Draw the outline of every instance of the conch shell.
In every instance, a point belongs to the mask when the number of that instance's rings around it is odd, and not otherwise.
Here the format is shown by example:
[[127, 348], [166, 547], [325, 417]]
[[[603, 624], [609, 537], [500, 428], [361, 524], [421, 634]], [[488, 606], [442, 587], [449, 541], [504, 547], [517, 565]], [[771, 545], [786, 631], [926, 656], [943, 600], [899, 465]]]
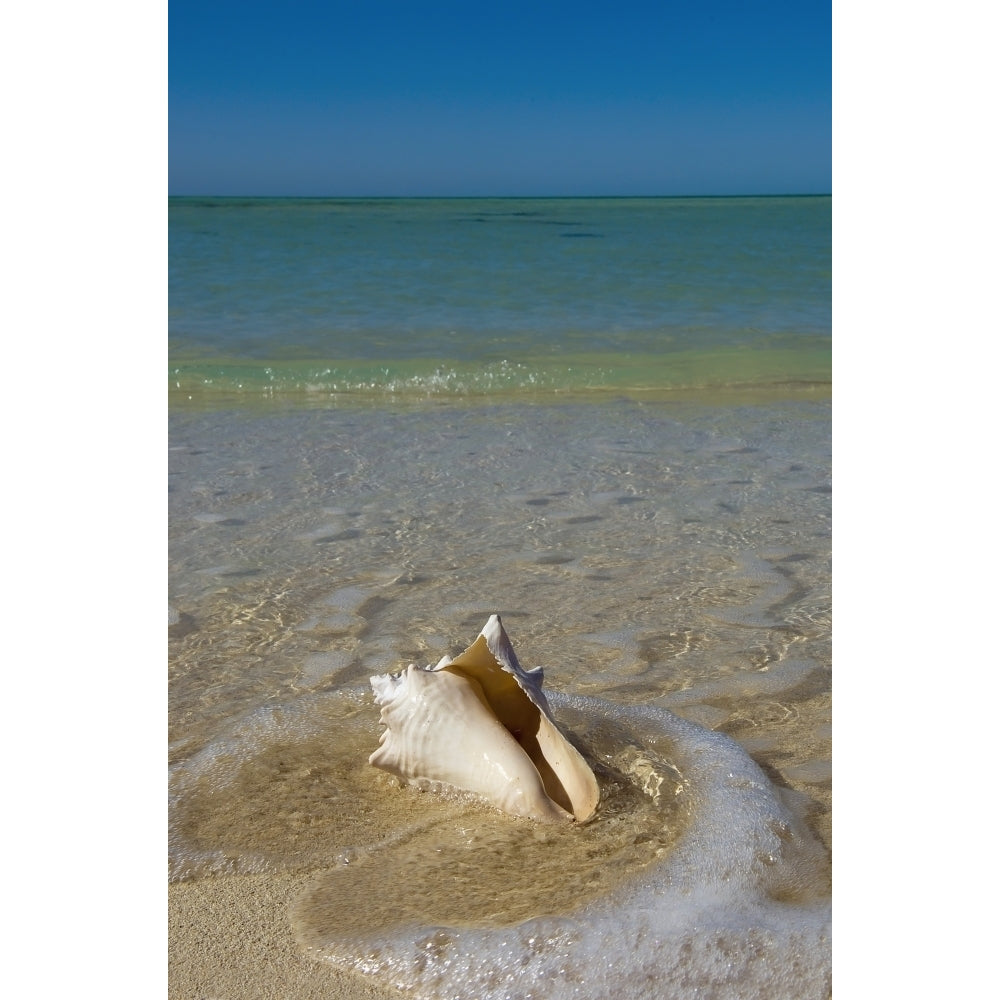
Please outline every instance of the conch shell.
[[498, 615], [493, 614], [473, 644], [456, 658], [443, 657], [436, 666], [421, 668], [411, 664], [403, 672], [370, 677], [384, 728], [379, 746], [368, 762], [422, 788], [442, 784], [478, 794], [506, 813], [546, 822], [589, 819], [595, 813], [600, 795], [596, 778], [584, 759], [556, 727], [542, 689], [543, 669], [524, 670], [520, 665]]

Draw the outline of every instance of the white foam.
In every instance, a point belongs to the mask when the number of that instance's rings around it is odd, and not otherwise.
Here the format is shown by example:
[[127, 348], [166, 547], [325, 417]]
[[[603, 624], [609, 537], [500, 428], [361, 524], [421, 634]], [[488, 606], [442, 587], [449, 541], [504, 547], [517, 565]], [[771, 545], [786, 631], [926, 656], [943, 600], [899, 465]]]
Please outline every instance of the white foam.
[[831, 921], [826, 853], [756, 765], [734, 741], [657, 709], [624, 708], [595, 700], [552, 695], [557, 714], [577, 729], [603, 720], [645, 743], [668, 742], [691, 795], [691, 822], [672, 853], [634, 882], [571, 916], [538, 918], [505, 929], [412, 927], [350, 943], [334, 941], [311, 952], [337, 965], [362, 971], [415, 997], [491, 1000], [506, 998], [670, 1000], [702, 995], [722, 1000], [823, 1000], [831, 990]]
[[[300, 945], [312, 956], [429, 1000], [499, 1000], [503, 998], [676, 1000], [705, 995], [717, 1000], [826, 1000], [831, 991], [831, 919], [828, 857], [802, 820], [801, 797], [775, 788], [737, 742], [658, 708], [624, 706], [551, 692], [549, 698], [558, 722], [584, 744], [595, 761], [613, 766], [625, 753], [665, 762], [652, 776], [677, 775], [676, 803], [683, 803], [684, 820], [671, 847], [608, 894], [579, 909], [503, 927], [372, 924], [353, 933], [338, 920], [323, 934], [300, 938]], [[188, 843], [180, 831], [182, 815], [202, 812], [248, 766], [275, 746], [305, 775], [318, 761], [314, 754], [364, 758], [361, 748], [374, 739], [374, 715], [368, 695], [354, 689], [343, 689], [255, 711], [214, 744], [174, 768], [171, 849], [174, 878], [269, 870], [282, 861], [241, 846], [239, 836], [229, 844]], [[399, 814], [412, 829], [377, 830], [366, 821], [388, 790], [358, 761], [314, 786], [330, 799], [328, 817], [340, 816], [346, 801], [355, 802], [341, 830], [339, 819], [328, 828], [345, 842], [314, 845], [319, 873], [343, 852], [389, 858], [398, 843], [423, 824], [435, 826], [448, 807], [430, 806]], [[259, 784], [248, 815], [275, 807], [271, 785]], [[317, 739], [323, 737], [308, 756], [296, 756], [292, 746]], [[383, 888], [387, 900], [407, 888], [388, 878]], [[648, 797], [662, 790], [647, 783], [640, 788]], [[566, 871], [567, 885], [588, 874]], [[511, 870], [510, 879], [530, 878], [530, 872]], [[309, 906], [309, 889], [299, 904]]]

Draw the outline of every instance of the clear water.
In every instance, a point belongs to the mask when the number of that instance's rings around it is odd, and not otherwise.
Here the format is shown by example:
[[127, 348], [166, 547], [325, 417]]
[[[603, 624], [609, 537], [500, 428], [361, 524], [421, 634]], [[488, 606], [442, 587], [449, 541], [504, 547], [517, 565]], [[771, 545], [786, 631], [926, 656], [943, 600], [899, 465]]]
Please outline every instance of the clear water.
[[[817, 339], [829, 346], [828, 199], [591, 201], [513, 202], [333, 202], [171, 203], [171, 382], [170, 447], [170, 646], [171, 872], [175, 889], [261, 878], [304, 880], [285, 919], [302, 956], [360, 974], [390, 997], [399, 986], [420, 997], [826, 997], [830, 991], [829, 870], [831, 787], [830, 403], [822, 379], [801, 363]], [[502, 816], [480, 803], [403, 789], [366, 762], [380, 731], [367, 677], [460, 652], [497, 610], [525, 667], [542, 665], [556, 718], [590, 759], [603, 790], [595, 822], [553, 831]], [[333, 371], [342, 357], [373, 374], [367, 385], [302, 380], [315, 353]], [[668, 243], [682, 262], [684, 295], [637, 264], [631, 292], [626, 263], [666, 259]], [[427, 367], [468, 374], [503, 362], [512, 374], [504, 383], [431, 377]], [[585, 355], [600, 358], [607, 384], [575, 383], [569, 368]], [[538, 242], [520, 283], [511, 278], [520, 249]], [[738, 252], [733, 232], [755, 232], [756, 254]], [[662, 234], [672, 213], [685, 221], [687, 239]], [[201, 984], [173, 983], [176, 996], [211, 988], [213, 969]], [[378, 376], [380, 351], [408, 376]], [[195, 229], [216, 218], [212, 253]], [[534, 328], [531, 358], [513, 349]], [[330, 231], [361, 234], [330, 247]], [[549, 384], [524, 380], [524, 371], [548, 373]], [[304, 273], [311, 238], [316, 267]], [[343, 278], [353, 251], [355, 282]]]
[[372, 392], [469, 394], [539, 389], [549, 391], [829, 380], [830, 320], [830, 198], [653, 199], [390, 199], [378, 200], [174, 198], [170, 206], [170, 384], [179, 396], [221, 392], [334, 394]]

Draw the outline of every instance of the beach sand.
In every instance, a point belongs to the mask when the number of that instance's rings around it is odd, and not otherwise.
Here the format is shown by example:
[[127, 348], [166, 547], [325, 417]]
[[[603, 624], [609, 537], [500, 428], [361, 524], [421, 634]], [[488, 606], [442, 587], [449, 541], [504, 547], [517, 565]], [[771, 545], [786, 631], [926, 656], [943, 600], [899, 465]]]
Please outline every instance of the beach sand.
[[293, 940], [287, 909], [292, 899], [302, 890], [309, 877], [278, 874], [203, 879], [169, 886], [169, 997], [179, 1000], [270, 1000], [388, 1000], [399, 995], [396, 991], [383, 989], [355, 975], [304, 957]]

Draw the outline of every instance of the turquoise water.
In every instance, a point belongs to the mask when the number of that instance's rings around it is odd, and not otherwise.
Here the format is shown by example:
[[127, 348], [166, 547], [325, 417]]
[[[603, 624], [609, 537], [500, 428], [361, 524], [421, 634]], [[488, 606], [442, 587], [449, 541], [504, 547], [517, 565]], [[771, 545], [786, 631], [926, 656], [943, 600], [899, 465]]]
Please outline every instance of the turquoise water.
[[790, 198], [512, 199], [295, 199], [173, 198], [170, 202], [170, 361], [173, 396], [235, 392], [251, 397], [263, 392], [452, 394], [635, 388], [644, 389], [829, 382], [830, 372], [830, 254], [831, 200], [827, 197]]

